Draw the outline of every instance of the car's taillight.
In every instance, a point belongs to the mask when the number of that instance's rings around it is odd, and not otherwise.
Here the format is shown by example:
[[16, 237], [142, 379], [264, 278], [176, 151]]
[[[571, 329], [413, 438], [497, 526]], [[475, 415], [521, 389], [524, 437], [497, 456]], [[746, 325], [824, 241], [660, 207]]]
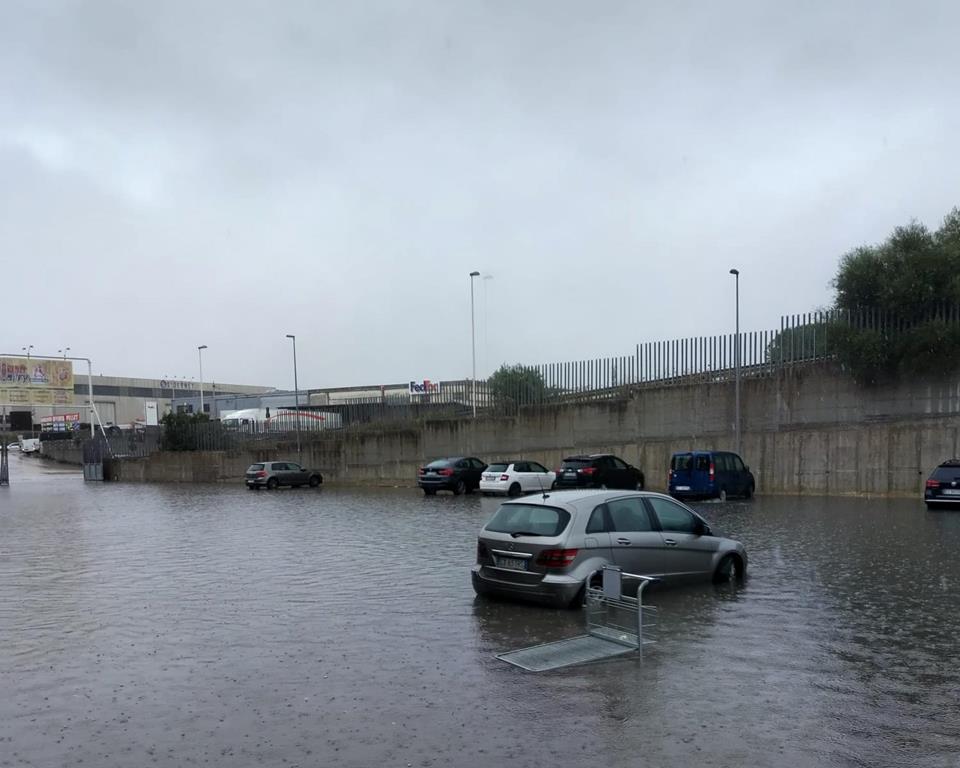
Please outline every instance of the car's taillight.
[[940, 481], [933, 479], [926, 479], [926, 488], [940, 488]]
[[264, 478], [267, 474], [265, 470], [261, 470], [256, 473], [256, 477], [260, 478]]
[[482, 542], [478, 540], [477, 549], [477, 562], [479, 563], [485, 560], [489, 557], [488, 552], [486, 545]]
[[572, 564], [578, 553], [578, 549], [548, 549], [541, 551], [536, 561], [538, 565], [547, 568], [565, 568]]
[[507, 474], [503, 474], [499, 477], [500, 481], [506, 481], [510, 479], [510, 476]]
[[577, 471], [585, 475], [593, 475], [598, 469], [594, 467], [585, 467]]
[[709, 479], [711, 482], [714, 481], [715, 477], [715, 465], [712, 461], [709, 466]]
[[446, 468], [439, 470], [438, 474], [442, 476], [451, 476], [454, 474], [454, 470], [450, 468]]

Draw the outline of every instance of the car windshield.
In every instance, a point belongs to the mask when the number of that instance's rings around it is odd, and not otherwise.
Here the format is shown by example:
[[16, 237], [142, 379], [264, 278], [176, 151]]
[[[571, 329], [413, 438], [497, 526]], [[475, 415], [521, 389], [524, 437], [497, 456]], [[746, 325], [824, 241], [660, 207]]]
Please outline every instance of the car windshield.
[[676, 470], [688, 470], [691, 468], [692, 456], [691, 454], [679, 454], [673, 456], [671, 460], [671, 469]]
[[447, 459], [440, 459], [431, 462], [427, 464], [427, 468], [441, 468], [450, 466], [452, 462]]
[[588, 466], [592, 464], [592, 460], [590, 459], [571, 458], [563, 460], [562, 467], [566, 468], [576, 469]]
[[253, 464], [249, 467], [248, 471], [256, 471], [263, 470], [264, 468], [264, 464], [260, 463], [256, 464]]
[[487, 531], [512, 534], [521, 532], [545, 536], [556, 536], [563, 532], [570, 520], [570, 514], [564, 510], [557, 508], [539, 505], [525, 504], [504, 504], [485, 527]]
[[498, 463], [489, 465], [486, 469], [487, 472], [506, 472], [509, 465], [505, 463]]
[[943, 466], [936, 469], [933, 475], [933, 479], [941, 481], [951, 481], [960, 477], [960, 466]]

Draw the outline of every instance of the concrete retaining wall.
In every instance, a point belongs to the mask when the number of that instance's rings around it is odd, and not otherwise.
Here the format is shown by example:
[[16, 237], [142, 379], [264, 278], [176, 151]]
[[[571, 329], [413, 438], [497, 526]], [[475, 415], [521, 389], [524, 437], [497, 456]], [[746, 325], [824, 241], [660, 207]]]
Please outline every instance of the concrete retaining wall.
[[[864, 494], [916, 494], [930, 469], [942, 459], [960, 454], [960, 383], [952, 380], [906, 382], [893, 387], [862, 389], [840, 371], [830, 367], [807, 367], [776, 377], [742, 382], [743, 437], [742, 454], [755, 473], [759, 493]], [[624, 400], [531, 409], [514, 418], [488, 418], [426, 422], [411, 428], [328, 434], [305, 449], [304, 462], [323, 471], [328, 480], [359, 484], [413, 484], [418, 466], [428, 459], [446, 455], [475, 455], [487, 460], [521, 455], [555, 467], [570, 452], [612, 451], [644, 469], [649, 487], [663, 489], [671, 452], [693, 448], [733, 448], [734, 386], [726, 382], [643, 390]], [[293, 445], [277, 451], [173, 453], [113, 463], [106, 471], [108, 479], [139, 481], [203, 481], [238, 480], [251, 462], [296, 456]]]

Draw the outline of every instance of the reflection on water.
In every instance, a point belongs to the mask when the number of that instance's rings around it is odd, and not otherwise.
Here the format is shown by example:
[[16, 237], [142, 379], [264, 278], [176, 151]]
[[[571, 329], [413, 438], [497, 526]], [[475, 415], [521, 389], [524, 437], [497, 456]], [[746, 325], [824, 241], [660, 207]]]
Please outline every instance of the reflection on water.
[[657, 648], [645, 655], [533, 676], [493, 659], [496, 652], [577, 634], [583, 618], [576, 612], [475, 599], [468, 585], [476, 532], [499, 502], [474, 496], [424, 498], [415, 491], [295, 490], [253, 493], [236, 486], [146, 486], [85, 484], [74, 475], [48, 474], [26, 461], [12, 462], [12, 485], [0, 495], [0, 766], [99, 765], [544, 765], [953, 765], [960, 750], [960, 675], [956, 661], [960, 611], [960, 513], [929, 513], [915, 502], [774, 498], [701, 507], [715, 529], [744, 541], [750, 554], [750, 578], [744, 586], [651, 591], [649, 599], [660, 608]]

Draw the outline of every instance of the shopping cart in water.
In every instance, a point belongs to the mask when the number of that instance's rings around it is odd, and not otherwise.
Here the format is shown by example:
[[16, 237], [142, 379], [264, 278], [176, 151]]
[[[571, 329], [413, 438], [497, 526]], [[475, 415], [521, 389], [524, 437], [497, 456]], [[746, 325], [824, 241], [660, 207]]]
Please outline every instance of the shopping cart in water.
[[[642, 604], [642, 594], [647, 585], [656, 581], [655, 577], [627, 573], [614, 566], [605, 566], [589, 576], [586, 582], [584, 609], [586, 634], [498, 654], [496, 658], [534, 672], [546, 671], [574, 665], [604, 660], [631, 653], [642, 655], [644, 646], [655, 644], [656, 607]], [[624, 594], [624, 588], [631, 590], [636, 583], [634, 595]]]

